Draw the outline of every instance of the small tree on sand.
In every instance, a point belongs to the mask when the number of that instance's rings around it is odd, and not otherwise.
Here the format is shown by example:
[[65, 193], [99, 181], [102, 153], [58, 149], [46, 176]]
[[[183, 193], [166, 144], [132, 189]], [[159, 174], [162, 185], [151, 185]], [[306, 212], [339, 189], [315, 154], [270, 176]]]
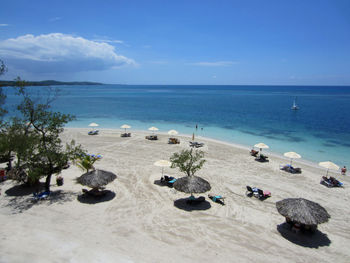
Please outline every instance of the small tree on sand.
[[[60, 173], [69, 160], [73, 160], [78, 156], [84, 153], [80, 146], [76, 146], [73, 140], [63, 148], [60, 135], [63, 131], [64, 125], [75, 118], [74, 116], [57, 112], [51, 111], [51, 104], [58, 93], [49, 93], [44, 103], [37, 102], [29, 92], [25, 89], [25, 82], [17, 79], [18, 93], [23, 98], [22, 102], [18, 105], [18, 109], [21, 114], [22, 122], [26, 124], [28, 128], [25, 136], [32, 134], [34, 138], [26, 149], [30, 148], [30, 154], [23, 154], [21, 163], [27, 172], [29, 182], [38, 182], [41, 177], [46, 177], [45, 186], [46, 191], [50, 190], [51, 175]], [[15, 150], [18, 156], [19, 151]]]
[[175, 168], [177, 167], [188, 176], [194, 175], [198, 170], [200, 170], [206, 161], [204, 158], [204, 152], [199, 150], [193, 151], [193, 149], [189, 150], [183, 150], [179, 153], [175, 153], [170, 157], [170, 161], [172, 162], [171, 168]]

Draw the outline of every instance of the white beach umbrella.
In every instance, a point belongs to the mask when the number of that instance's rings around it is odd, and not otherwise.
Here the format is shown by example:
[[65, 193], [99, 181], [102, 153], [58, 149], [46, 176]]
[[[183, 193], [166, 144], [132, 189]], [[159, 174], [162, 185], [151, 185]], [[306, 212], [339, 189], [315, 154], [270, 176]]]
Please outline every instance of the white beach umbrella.
[[326, 176], [328, 176], [329, 169], [335, 170], [339, 170], [339, 166], [333, 163], [334, 162], [327, 161], [325, 162], [321, 162], [320, 161], [319, 166], [326, 168], [327, 168], [327, 172]]
[[297, 154], [299, 153], [293, 152], [287, 152], [283, 154], [285, 155], [283, 156], [290, 158], [291, 158], [291, 162], [290, 165], [292, 165], [292, 160], [295, 159], [301, 158], [301, 155]]
[[147, 130], [153, 131], [151, 132], [154, 133], [154, 131], [158, 131], [159, 129], [156, 127], [151, 127]]
[[262, 150], [263, 149], [268, 149], [269, 147], [269, 146], [263, 143], [257, 143], [259, 144], [255, 144], [254, 147], [256, 147], [260, 149], [260, 153]]
[[125, 133], [126, 133], [126, 129], [128, 129], [132, 127], [126, 124], [123, 125], [119, 128], [125, 129]]
[[91, 123], [87, 126], [92, 127], [97, 127], [100, 126], [96, 123]]
[[169, 133], [168, 134], [173, 136], [178, 134], [179, 133], [175, 130], [171, 130], [167, 132]]
[[169, 167], [171, 166], [171, 162], [167, 160], [159, 160], [155, 162], [154, 165], [160, 167], [162, 167], [162, 176], [163, 178], [164, 167]]

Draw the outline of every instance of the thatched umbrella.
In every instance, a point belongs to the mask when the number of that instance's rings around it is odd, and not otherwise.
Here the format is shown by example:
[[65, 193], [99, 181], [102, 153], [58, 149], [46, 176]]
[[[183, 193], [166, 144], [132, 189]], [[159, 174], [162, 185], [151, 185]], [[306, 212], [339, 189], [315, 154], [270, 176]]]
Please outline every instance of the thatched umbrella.
[[173, 186], [176, 190], [183, 192], [192, 194], [195, 193], [203, 193], [209, 191], [211, 188], [209, 182], [199, 177], [193, 175], [191, 176], [187, 176], [180, 178], [176, 180]]
[[106, 185], [116, 179], [117, 177], [114, 173], [102, 170], [94, 170], [89, 172], [88, 172], [77, 178], [78, 183], [88, 186], [94, 189], [98, 189], [105, 185]]
[[284, 216], [290, 219], [291, 221], [307, 225], [316, 225], [322, 223], [327, 222], [330, 216], [326, 210], [322, 206], [317, 203], [301, 198], [287, 198], [276, 203], [276, 207], [279, 213]]

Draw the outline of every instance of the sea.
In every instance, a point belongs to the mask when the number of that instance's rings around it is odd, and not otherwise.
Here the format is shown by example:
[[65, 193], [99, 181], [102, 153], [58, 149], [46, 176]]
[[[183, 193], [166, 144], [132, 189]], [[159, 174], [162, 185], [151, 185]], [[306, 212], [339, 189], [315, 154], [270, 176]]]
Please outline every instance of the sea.
[[[75, 115], [76, 119], [65, 126], [70, 127], [88, 128], [89, 124], [93, 122], [98, 123], [100, 129], [120, 129], [120, 125], [127, 124], [132, 126], [131, 130], [147, 130], [152, 126], [158, 127], [160, 132], [165, 132], [174, 129], [183, 134], [206, 137], [241, 145], [251, 147], [257, 143], [263, 142], [269, 146], [268, 152], [280, 154], [291, 151], [299, 153], [303, 159], [312, 162], [331, 161], [341, 166], [350, 166], [350, 87], [346, 86], [217, 86], [195, 85], [95, 85], [91, 86], [55, 86], [50, 89], [59, 88], [59, 96], [52, 102], [53, 110]], [[7, 96], [7, 107], [10, 112], [14, 111], [14, 106], [19, 100], [12, 88], [3, 88]], [[45, 99], [49, 90], [43, 87], [29, 87], [29, 91], [39, 98]], [[298, 110], [291, 110], [294, 99], [298, 106]]]

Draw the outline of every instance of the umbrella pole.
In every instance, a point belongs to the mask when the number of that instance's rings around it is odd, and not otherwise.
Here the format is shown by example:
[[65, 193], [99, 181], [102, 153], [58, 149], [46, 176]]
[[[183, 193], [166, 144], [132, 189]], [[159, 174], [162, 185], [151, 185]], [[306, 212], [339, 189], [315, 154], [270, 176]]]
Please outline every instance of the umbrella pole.
[[290, 164], [292, 167], [292, 159], [293, 161], [292, 157], [291, 160]]
[[162, 176], [163, 178], [164, 171], [164, 167], [162, 167]]
[[327, 170], [326, 177], [328, 177], [329, 167]]

